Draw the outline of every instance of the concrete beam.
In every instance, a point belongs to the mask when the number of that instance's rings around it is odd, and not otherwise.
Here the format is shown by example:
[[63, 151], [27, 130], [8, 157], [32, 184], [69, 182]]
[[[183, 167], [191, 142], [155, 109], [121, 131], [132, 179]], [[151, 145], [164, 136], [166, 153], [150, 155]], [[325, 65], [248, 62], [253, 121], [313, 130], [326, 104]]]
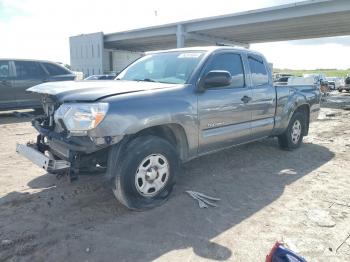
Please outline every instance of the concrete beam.
[[159, 36], [163, 36], [172, 35], [176, 34], [177, 31], [175, 26], [162, 26], [160, 27], [156, 27], [144, 28], [127, 31], [114, 33], [105, 35], [104, 37], [104, 41], [107, 42], [112, 42], [125, 40], [136, 39], [140, 39]]
[[240, 46], [245, 48], [249, 48], [249, 44], [231, 40], [217, 37], [214, 37], [207, 35], [195, 33], [186, 33], [186, 38], [188, 39], [192, 39], [200, 41], [206, 42], [217, 45], [222, 44], [220, 45], [236, 46]]
[[216, 43], [228, 45], [235, 45], [249, 47], [247, 43], [252, 43], [276, 41], [301, 39], [305, 38], [326, 37], [350, 34], [350, 0], [309, 0], [290, 4], [243, 12], [214, 17], [198, 19], [151, 27], [104, 35], [104, 42], [106, 46], [134, 46], [135, 49], [142, 50], [156, 46], [162, 49], [185, 46], [186, 39], [192, 39], [196, 44], [207, 43]]
[[327, 14], [332, 14], [337, 15], [337, 13], [348, 12], [350, 9], [350, 0], [310, 0], [291, 4], [282, 5], [278, 6], [243, 12], [208, 18], [184, 22], [187, 32], [196, 32], [206, 30], [221, 28], [228, 28], [228, 27], [245, 25], [268, 22], [272, 21], [278, 23], [282, 23], [279, 21], [284, 21], [295, 18], [302, 19], [305, 17], [316, 16], [321, 16]]

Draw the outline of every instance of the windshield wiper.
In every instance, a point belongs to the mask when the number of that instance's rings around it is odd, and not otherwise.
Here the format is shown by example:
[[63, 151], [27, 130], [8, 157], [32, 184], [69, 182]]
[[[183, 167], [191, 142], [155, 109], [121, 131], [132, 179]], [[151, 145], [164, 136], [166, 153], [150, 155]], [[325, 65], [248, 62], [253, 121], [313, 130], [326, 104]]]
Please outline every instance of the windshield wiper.
[[146, 78], [142, 79], [133, 79], [133, 81], [137, 81], [152, 82], [159, 82], [157, 81], [149, 78]]

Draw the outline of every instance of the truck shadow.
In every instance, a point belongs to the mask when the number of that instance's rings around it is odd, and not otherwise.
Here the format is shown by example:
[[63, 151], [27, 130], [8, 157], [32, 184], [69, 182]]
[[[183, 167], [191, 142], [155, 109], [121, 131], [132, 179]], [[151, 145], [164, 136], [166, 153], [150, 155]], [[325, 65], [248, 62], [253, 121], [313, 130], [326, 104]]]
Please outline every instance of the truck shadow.
[[[206, 259], [219, 260], [233, 259], [234, 250], [240, 248], [231, 245], [227, 247], [217, 243], [214, 238], [227, 231], [267, 206], [280, 197], [287, 186], [310, 173], [333, 158], [334, 154], [325, 147], [314, 144], [305, 144], [298, 150], [290, 152], [278, 150], [275, 139], [267, 139], [202, 157], [185, 164], [178, 178], [177, 185], [170, 200], [162, 206], [143, 212], [134, 212], [128, 210], [116, 202], [109, 189], [105, 187], [100, 176], [81, 176], [80, 181], [70, 184], [66, 181], [57, 179], [51, 175], [41, 176], [29, 182], [28, 186], [33, 190], [39, 190], [35, 193], [12, 192], [0, 199], [1, 220], [0, 225], [0, 238], [8, 239], [16, 238], [24, 241], [15, 240], [13, 245], [4, 247], [0, 246], [0, 258], [9, 258], [21, 255], [25, 256], [30, 260], [53, 260], [80, 261], [84, 260], [99, 261], [151, 261], [174, 251], [192, 248], [196, 255]], [[221, 198], [218, 208], [200, 209], [196, 201], [183, 192], [193, 190]], [[20, 253], [25, 245], [30, 246], [25, 254]], [[171, 254], [173, 259], [182, 260], [188, 257], [177, 257]]]

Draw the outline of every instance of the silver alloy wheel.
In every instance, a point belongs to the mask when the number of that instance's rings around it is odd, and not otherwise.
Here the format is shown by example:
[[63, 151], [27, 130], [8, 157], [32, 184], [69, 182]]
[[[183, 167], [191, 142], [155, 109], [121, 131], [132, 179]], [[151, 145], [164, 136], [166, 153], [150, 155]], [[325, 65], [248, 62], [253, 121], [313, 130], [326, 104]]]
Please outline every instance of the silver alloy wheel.
[[140, 194], [146, 197], [151, 197], [157, 194], [160, 190], [164, 188], [168, 180], [170, 171], [168, 162], [165, 156], [158, 154], [152, 154], [143, 159], [140, 164], [136, 172], [135, 177], [135, 184], [136, 188]]
[[295, 120], [294, 125], [293, 123], [291, 135], [292, 141], [295, 144], [297, 144], [299, 141], [301, 134], [301, 124], [299, 120]]

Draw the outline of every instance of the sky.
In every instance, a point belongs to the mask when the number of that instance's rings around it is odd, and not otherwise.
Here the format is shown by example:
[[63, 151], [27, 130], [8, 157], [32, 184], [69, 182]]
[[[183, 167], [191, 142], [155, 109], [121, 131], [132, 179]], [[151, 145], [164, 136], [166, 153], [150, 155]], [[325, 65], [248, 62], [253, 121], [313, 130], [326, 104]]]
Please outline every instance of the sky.
[[[138, 1], [134, 0], [41, 0], [0, 0], [0, 57], [45, 59], [69, 64], [69, 37], [84, 33], [102, 32], [108, 33], [174, 22], [250, 10], [290, 3], [301, 2], [293, 0], [217, 0], [213, 1], [195, 0], [189, 1], [179, 0], [175, 1], [157, 0]], [[277, 68], [303, 69], [332, 68], [345, 69], [350, 68], [350, 37], [334, 37], [328, 38], [257, 44], [251, 45], [251, 49], [262, 52], [267, 58]]]

